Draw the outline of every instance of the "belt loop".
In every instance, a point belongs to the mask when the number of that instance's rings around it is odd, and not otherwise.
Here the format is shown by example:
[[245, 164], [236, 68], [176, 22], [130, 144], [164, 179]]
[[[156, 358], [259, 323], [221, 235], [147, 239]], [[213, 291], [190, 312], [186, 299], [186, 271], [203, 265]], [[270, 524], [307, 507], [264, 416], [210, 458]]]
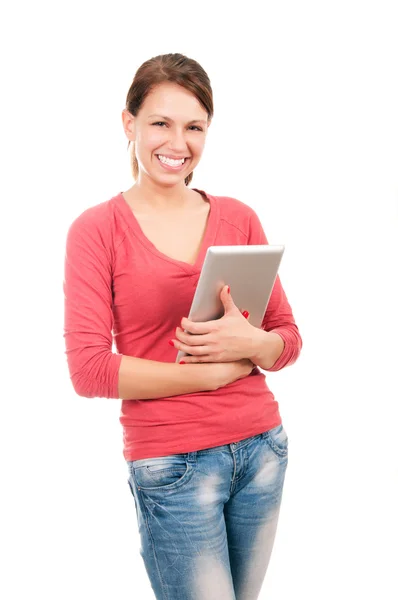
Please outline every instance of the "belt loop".
[[197, 451], [187, 452], [187, 461], [190, 462], [195, 462], [197, 457]]

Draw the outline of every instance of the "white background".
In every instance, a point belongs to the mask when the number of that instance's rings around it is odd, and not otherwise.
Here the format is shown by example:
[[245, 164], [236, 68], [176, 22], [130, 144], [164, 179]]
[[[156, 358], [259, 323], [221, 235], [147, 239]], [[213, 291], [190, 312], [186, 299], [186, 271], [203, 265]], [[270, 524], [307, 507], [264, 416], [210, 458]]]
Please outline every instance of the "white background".
[[279, 273], [305, 345], [296, 364], [266, 377], [279, 405], [289, 440], [289, 463], [276, 541], [260, 599], [349, 600], [356, 598], [396, 599], [398, 475], [397, 462], [397, 361], [398, 89], [397, 5], [394, 1], [289, 1], [281, 2], [177, 2], [150, 2], [146, 9], [136, 2], [19, 2], [2, 9], [0, 39], [2, 59], [1, 123], [2, 375], [0, 434], [2, 571], [0, 595], [7, 600], [31, 598], [69, 600], [136, 598], [142, 600], [154, 598], [141, 558], [135, 511], [122, 452], [122, 429], [119, 422], [120, 400], [81, 398], [74, 393], [67, 369], [63, 335], [63, 264], [67, 228], [82, 211], [130, 187], [133, 183], [121, 114], [134, 73], [143, 61], [158, 54], [178, 51], [200, 62], [213, 84], [215, 111], [204, 154], [191, 184], [214, 194], [234, 196], [256, 209], [270, 243], [287, 246]]

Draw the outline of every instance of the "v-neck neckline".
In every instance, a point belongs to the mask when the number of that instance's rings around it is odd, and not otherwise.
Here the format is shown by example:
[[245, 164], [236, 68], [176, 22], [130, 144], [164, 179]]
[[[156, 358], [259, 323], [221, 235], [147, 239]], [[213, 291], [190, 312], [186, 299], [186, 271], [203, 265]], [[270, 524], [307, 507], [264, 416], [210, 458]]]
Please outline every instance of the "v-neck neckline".
[[175, 259], [161, 252], [149, 239], [144, 233], [132, 209], [123, 195], [123, 192], [119, 192], [113, 199], [122, 212], [128, 224], [145, 247], [156, 256], [173, 264], [181, 267], [187, 272], [192, 274], [200, 272], [208, 247], [214, 244], [216, 235], [218, 222], [219, 208], [215, 197], [197, 188], [190, 188], [205, 196], [210, 204], [210, 209], [207, 218], [206, 228], [195, 263], [193, 264]]

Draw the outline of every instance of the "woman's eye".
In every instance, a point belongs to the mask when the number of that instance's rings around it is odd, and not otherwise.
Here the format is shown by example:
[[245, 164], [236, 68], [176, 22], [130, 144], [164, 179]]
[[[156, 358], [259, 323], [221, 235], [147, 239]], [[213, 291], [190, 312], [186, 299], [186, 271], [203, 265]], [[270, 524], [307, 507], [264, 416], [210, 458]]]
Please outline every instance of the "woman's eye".
[[[164, 122], [156, 122], [151, 125], [166, 125], [166, 123]], [[202, 131], [202, 129], [196, 126], [191, 126], [191, 128], [193, 128], [199, 131]]]

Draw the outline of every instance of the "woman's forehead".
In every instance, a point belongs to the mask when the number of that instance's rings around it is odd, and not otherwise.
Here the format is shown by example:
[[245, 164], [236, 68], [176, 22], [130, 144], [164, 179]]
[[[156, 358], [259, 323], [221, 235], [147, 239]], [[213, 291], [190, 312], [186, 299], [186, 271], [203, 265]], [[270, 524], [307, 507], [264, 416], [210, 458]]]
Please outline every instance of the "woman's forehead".
[[206, 122], [207, 117], [207, 113], [193, 93], [176, 84], [163, 83], [155, 86], [148, 94], [142, 106], [143, 111], [148, 118], [153, 116], [166, 117], [172, 120], [184, 120], [185, 117], [188, 120], [202, 120]]

